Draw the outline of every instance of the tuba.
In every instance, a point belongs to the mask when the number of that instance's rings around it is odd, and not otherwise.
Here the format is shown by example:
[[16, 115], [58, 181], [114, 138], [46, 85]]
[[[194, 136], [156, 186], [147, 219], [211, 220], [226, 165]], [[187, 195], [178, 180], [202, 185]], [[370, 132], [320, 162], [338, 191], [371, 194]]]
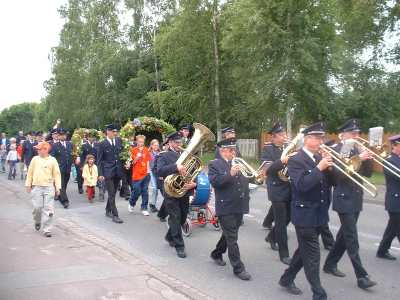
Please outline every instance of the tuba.
[[[289, 142], [283, 151], [281, 155], [281, 159], [287, 156], [294, 155], [297, 150], [297, 146], [299, 142], [301, 142], [304, 137], [304, 134], [300, 132], [296, 136], [296, 137]], [[282, 181], [286, 182], [289, 180], [288, 169], [286, 165], [285, 168], [281, 170], [278, 172], [278, 176]]]
[[263, 173], [263, 168], [266, 162], [263, 162], [257, 170], [256, 170], [249, 164], [243, 159], [238, 157], [234, 157], [232, 161], [232, 166], [234, 166], [238, 165], [240, 169], [241, 174], [246, 178], [254, 178], [255, 183], [259, 185], [263, 184], [265, 177]]
[[213, 133], [205, 126], [199, 123], [194, 123], [193, 126], [195, 129], [193, 136], [187, 146], [183, 151], [175, 164], [180, 164], [185, 167], [186, 173], [184, 176], [179, 174], [172, 174], [167, 176], [164, 181], [164, 190], [170, 197], [177, 198], [181, 198], [186, 194], [187, 190], [184, 189], [184, 185], [196, 179], [197, 175], [199, 174], [203, 167], [201, 160], [193, 154], [198, 152], [203, 144], [208, 141], [214, 141], [215, 137]]

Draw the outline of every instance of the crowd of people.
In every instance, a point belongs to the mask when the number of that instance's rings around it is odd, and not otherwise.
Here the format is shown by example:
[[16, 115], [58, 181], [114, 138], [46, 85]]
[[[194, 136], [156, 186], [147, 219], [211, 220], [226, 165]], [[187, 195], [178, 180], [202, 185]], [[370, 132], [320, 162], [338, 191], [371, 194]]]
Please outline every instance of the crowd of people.
[[[357, 138], [361, 132], [358, 120], [352, 119], [345, 122], [339, 129], [340, 141], [325, 148], [325, 133], [324, 124], [319, 122], [309, 126], [302, 131], [303, 145], [293, 153], [283, 152], [287, 141], [286, 130], [279, 121], [270, 128], [271, 141], [264, 146], [262, 157], [268, 197], [272, 204], [263, 224], [269, 231], [266, 240], [279, 254], [280, 260], [288, 266], [278, 283], [291, 294], [297, 295], [303, 293], [295, 284], [296, 275], [303, 268], [313, 294], [313, 299], [327, 299], [327, 294], [320, 281], [320, 258], [319, 235], [329, 253], [323, 266], [323, 271], [337, 277], [347, 276], [337, 267], [346, 251], [353, 266], [358, 286], [364, 290], [378, 284], [371, 279], [360, 259], [357, 229], [357, 223], [363, 204], [363, 187], [352, 176], [356, 174], [367, 177], [372, 175], [372, 159], [370, 150], [360, 147], [354, 147], [347, 151], [348, 159], [357, 156], [360, 168], [351, 172], [340, 170], [334, 162], [332, 151], [343, 154], [348, 142]], [[182, 234], [182, 226], [186, 220], [189, 208], [189, 199], [196, 189], [196, 181], [184, 182], [184, 196], [172, 195], [164, 190], [164, 180], [171, 175], [178, 175], [184, 178], [188, 171], [185, 166], [177, 162], [186, 144], [190, 144], [189, 126], [184, 126], [180, 131], [169, 134], [161, 146], [159, 141], [155, 139], [147, 143], [145, 135], [137, 135], [130, 148], [130, 158], [126, 161], [121, 160], [123, 145], [117, 126], [110, 124], [105, 127], [105, 138], [99, 142], [89, 131], [84, 137], [79, 156], [73, 157], [73, 145], [68, 139], [66, 131], [61, 128], [53, 129], [46, 138], [40, 133], [28, 132], [26, 139], [21, 131], [17, 138], [8, 140], [4, 133], [0, 142], [2, 162], [1, 170], [5, 173], [5, 165], [8, 164], [8, 179], [16, 179], [16, 169], [20, 170], [23, 179], [27, 170], [25, 186], [32, 195], [35, 230], [42, 230], [46, 237], [51, 237], [51, 226], [54, 214], [54, 199], [66, 209], [70, 206], [67, 189], [71, 171], [75, 167], [79, 194], [83, 194], [85, 186], [88, 202], [94, 202], [97, 187], [99, 200], [104, 202], [104, 194], [108, 193], [105, 216], [120, 225], [123, 221], [119, 216], [115, 200], [117, 192], [128, 201], [128, 211], [132, 213], [140, 197], [140, 211], [145, 216], [155, 212], [163, 223], [168, 215], [168, 230], [164, 238], [180, 258], [186, 258], [185, 244]], [[243, 223], [243, 215], [249, 212], [249, 183], [253, 180], [243, 173], [243, 167], [232, 161], [240, 155], [233, 127], [222, 129], [222, 139], [216, 143], [216, 157], [208, 164], [208, 177], [215, 194], [215, 210], [223, 233], [209, 257], [219, 266], [226, 266], [222, 255], [227, 252], [234, 274], [243, 281], [252, 279], [241, 258], [238, 243], [239, 228]], [[389, 214], [389, 222], [378, 250], [377, 257], [390, 260], [396, 259], [389, 251], [392, 240], [396, 237], [400, 239], [400, 177], [384, 168], [387, 187], [385, 207]], [[400, 168], [400, 135], [390, 137], [392, 154], [388, 161]], [[290, 222], [294, 225], [299, 246], [290, 258], [287, 240], [287, 227]], [[338, 214], [341, 225], [335, 239], [329, 229], [329, 212], [330, 205]], [[161, 205], [157, 205], [159, 193], [163, 199]], [[152, 188], [151, 199], [149, 204], [149, 184]]]

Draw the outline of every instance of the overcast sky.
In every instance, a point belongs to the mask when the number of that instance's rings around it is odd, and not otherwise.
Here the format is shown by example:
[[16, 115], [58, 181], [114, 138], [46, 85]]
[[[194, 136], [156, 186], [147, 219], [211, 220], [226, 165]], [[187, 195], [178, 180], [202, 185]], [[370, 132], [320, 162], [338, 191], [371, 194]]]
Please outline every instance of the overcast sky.
[[45, 91], [43, 87], [43, 82], [49, 78], [51, 74], [51, 68], [48, 56], [52, 47], [57, 46], [59, 40], [58, 36], [62, 27], [63, 21], [60, 17], [57, 10], [61, 5], [65, 4], [68, 0], [2, 0], [0, 4], [0, 36], [1, 40], [0, 53], [0, 111], [5, 108], [14, 104], [25, 102], [38, 101], [45, 95]]

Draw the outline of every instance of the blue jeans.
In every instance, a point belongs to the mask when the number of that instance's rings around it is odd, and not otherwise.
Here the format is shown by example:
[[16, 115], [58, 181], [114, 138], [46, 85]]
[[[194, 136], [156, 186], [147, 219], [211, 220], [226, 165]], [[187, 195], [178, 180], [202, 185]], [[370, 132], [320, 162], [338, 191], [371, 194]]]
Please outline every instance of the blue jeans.
[[8, 179], [15, 178], [16, 174], [16, 166], [18, 161], [9, 161], [9, 170]]
[[153, 172], [150, 173], [151, 177], [151, 186], [152, 190], [151, 205], [152, 205], [156, 206], [158, 193], [157, 180], [157, 178]]
[[149, 199], [148, 192], [148, 187], [150, 180], [150, 175], [146, 175], [143, 179], [139, 180], [132, 180], [132, 191], [131, 196], [129, 202], [131, 206], [135, 206], [136, 203], [139, 197], [142, 196], [142, 200], [141, 207], [142, 210], [147, 210], [148, 206], [148, 197]]

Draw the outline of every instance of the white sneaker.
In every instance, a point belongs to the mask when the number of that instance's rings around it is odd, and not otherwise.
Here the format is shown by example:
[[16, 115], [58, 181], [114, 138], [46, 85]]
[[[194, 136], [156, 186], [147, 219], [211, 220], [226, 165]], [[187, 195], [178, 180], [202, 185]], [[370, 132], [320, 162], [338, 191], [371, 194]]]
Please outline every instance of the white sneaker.
[[142, 214], [145, 216], [149, 216], [149, 212], [146, 210], [142, 210]]
[[128, 212], [132, 213], [133, 211], [134, 213], [134, 207], [129, 204], [128, 205]]

